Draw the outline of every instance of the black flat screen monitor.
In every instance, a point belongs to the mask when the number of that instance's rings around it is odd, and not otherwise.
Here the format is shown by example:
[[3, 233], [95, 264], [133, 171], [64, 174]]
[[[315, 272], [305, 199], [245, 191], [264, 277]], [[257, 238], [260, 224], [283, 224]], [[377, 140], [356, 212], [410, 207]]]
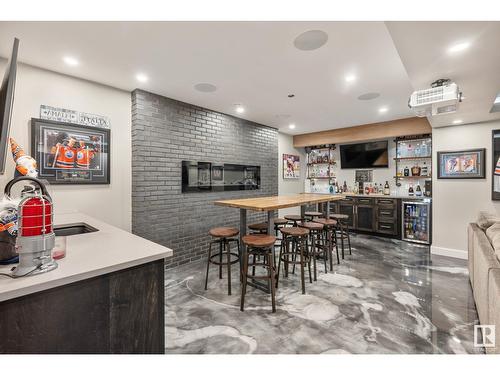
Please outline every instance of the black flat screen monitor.
[[367, 168], [388, 168], [388, 140], [384, 141], [380, 141], [355, 144], [341, 145], [340, 148], [341, 168], [344, 169]]
[[17, 62], [17, 57], [19, 42], [19, 40], [15, 37], [11, 55], [8, 61], [0, 89], [0, 174], [5, 173], [5, 165], [7, 149], [8, 150], [10, 125], [11, 121], [15, 87]]

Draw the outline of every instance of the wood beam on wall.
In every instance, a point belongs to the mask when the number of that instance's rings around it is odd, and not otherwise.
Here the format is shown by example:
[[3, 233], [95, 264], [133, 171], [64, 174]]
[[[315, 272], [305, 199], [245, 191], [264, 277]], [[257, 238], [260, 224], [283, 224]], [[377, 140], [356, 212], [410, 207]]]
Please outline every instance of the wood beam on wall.
[[427, 118], [412, 117], [408, 118], [376, 123], [367, 124], [350, 127], [297, 135], [293, 135], [293, 143], [294, 147], [302, 147], [319, 145], [324, 144], [340, 144], [344, 143], [357, 142], [411, 135], [432, 133], [432, 129]]

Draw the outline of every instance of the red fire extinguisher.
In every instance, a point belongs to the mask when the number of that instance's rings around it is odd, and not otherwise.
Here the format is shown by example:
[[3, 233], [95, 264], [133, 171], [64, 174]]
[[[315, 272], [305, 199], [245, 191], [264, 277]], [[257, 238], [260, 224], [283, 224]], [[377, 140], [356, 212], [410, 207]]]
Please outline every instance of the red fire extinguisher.
[[21, 200], [18, 206], [18, 236], [16, 242], [16, 250], [19, 255], [19, 264], [12, 273], [16, 276], [21, 276], [49, 271], [57, 268], [57, 263], [52, 259], [51, 252], [55, 243], [55, 236], [53, 230], [53, 207], [52, 200], [43, 182], [35, 178], [26, 176], [22, 176], [9, 181], [5, 188], [4, 192], [6, 196], [10, 197], [12, 186], [21, 181], [28, 181], [36, 186], [30, 185], [26, 185], [21, 193]]

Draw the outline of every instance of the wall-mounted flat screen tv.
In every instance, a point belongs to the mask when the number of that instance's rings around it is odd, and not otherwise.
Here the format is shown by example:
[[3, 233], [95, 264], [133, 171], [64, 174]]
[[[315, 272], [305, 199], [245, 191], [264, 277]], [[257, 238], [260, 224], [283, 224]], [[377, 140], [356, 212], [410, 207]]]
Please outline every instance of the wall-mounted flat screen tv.
[[372, 168], [387, 168], [389, 160], [388, 147], [388, 140], [380, 141], [354, 144], [340, 145], [340, 153], [341, 169], [347, 169]]
[[0, 174], [3, 174], [5, 170], [5, 164], [8, 141], [14, 96], [16, 76], [17, 56], [19, 41], [16, 37], [14, 41], [13, 47], [10, 59], [8, 61], [3, 79], [0, 88]]

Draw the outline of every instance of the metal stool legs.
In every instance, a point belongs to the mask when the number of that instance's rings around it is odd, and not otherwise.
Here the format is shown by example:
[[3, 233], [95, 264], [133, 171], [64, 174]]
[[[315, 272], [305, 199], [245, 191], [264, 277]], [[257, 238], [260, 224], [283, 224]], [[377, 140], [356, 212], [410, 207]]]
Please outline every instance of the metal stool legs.
[[[222, 238], [211, 241], [209, 246], [207, 263], [205, 283], [205, 290], [207, 290], [208, 284], [208, 280], [210, 264], [214, 264], [219, 266], [219, 279], [222, 279], [222, 272], [223, 266], [227, 266], [228, 282], [228, 295], [231, 295], [231, 265], [239, 262], [239, 240], [232, 238]], [[238, 253], [231, 253], [230, 248], [230, 242], [236, 242], [238, 251]], [[216, 254], [212, 254], [212, 244], [219, 244], [219, 252]], [[223, 256], [226, 255], [227, 259], [224, 263]], [[235, 256], [235, 260], [231, 260], [231, 256]], [[214, 260], [214, 258], [218, 257], [218, 261]]]

